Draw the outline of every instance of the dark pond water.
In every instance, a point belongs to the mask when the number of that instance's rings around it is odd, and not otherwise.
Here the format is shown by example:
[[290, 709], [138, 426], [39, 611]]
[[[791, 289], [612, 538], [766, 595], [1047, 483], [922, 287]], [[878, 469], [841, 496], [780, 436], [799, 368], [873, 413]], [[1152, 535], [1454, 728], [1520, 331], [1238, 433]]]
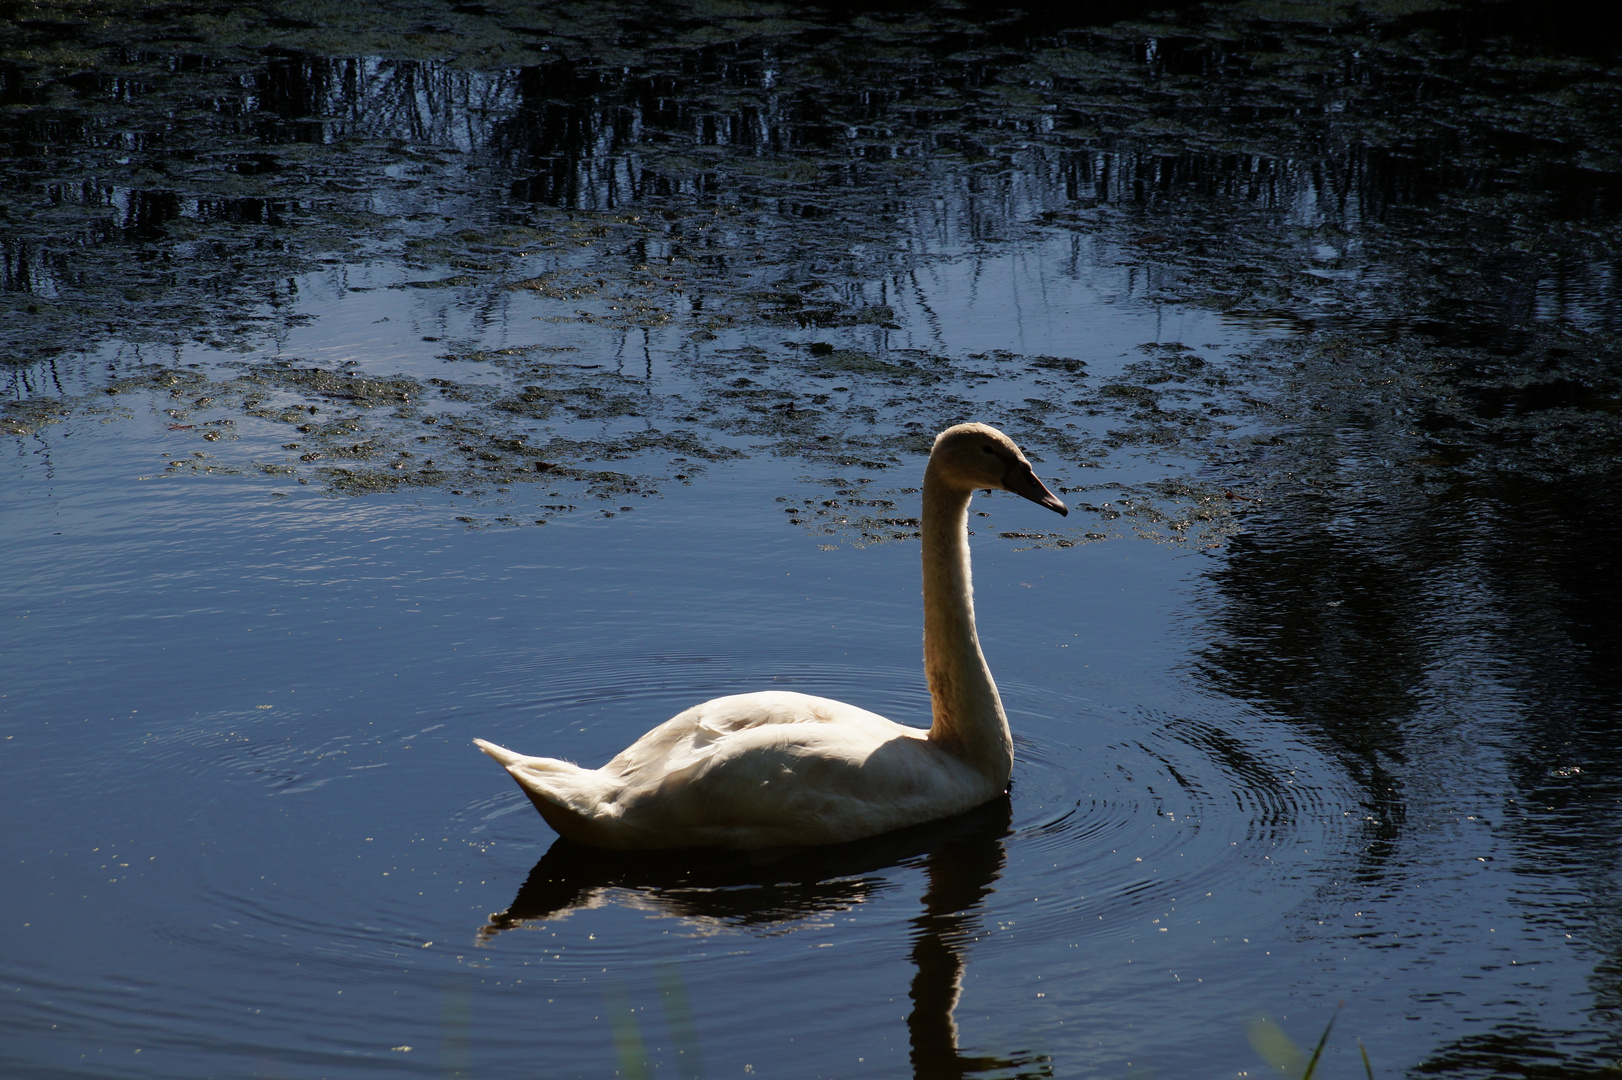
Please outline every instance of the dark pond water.
[[[1229, 1077], [1292, 1072], [1334, 1016], [1320, 1076], [1393, 1075], [1596, 1077], [1622, 1067], [1622, 632], [1622, 126], [1619, 43], [1546, 4], [927, 6], [420, 4], [227, 8], [43, 3], [0, 11], [0, 430], [8, 451], [0, 478], [1, 1074], [20, 1077]], [[1064, 523], [1006, 495], [982, 500], [973, 522], [982, 637], [1017, 733], [1011, 798], [940, 826], [784, 859], [608, 857], [561, 844], [471, 738], [598, 764], [654, 723], [709, 695], [790, 686], [923, 723], [916, 491], [932, 433], [966, 418], [1004, 427], [1076, 510]]]

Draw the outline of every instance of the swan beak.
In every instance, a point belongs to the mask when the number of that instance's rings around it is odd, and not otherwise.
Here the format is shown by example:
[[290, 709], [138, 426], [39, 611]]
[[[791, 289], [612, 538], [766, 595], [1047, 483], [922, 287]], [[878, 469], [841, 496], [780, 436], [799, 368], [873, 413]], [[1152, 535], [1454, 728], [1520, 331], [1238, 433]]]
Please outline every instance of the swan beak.
[[1028, 464], [1013, 463], [1004, 477], [1005, 489], [1056, 512], [1063, 516], [1068, 516], [1068, 509], [1065, 503], [1052, 494], [1036, 476]]

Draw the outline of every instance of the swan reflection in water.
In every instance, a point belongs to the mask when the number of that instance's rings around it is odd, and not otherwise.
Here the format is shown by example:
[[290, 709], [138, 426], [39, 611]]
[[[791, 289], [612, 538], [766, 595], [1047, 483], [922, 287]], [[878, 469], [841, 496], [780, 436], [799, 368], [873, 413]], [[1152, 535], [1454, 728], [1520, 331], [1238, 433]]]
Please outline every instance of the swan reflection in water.
[[923, 864], [927, 882], [920, 913], [910, 921], [914, 968], [907, 1025], [915, 1080], [949, 1080], [991, 1073], [1012, 1077], [1052, 1077], [1046, 1056], [1019, 1052], [1006, 1057], [962, 1053], [953, 1014], [960, 996], [967, 946], [977, 936], [979, 902], [991, 892], [1005, 861], [1003, 840], [1010, 832], [1010, 804], [1006, 795], [963, 815], [855, 842], [772, 857], [756, 853], [698, 851], [616, 853], [557, 840], [535, 866], [507, 910], [492, 914], [478, 935], [484, 941], [528, 921], [543, 920], [618, 901], [683, 917], [715, 920], [740, 927], [769, 928], [851, 908], [895, 886], [876, 874], [893, 866]]

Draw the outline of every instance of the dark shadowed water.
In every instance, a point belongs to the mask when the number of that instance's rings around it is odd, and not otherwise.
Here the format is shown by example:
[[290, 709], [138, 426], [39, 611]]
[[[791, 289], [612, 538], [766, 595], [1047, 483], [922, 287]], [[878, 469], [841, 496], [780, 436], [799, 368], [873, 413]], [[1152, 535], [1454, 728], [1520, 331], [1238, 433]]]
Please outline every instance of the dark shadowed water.
[[[10, 1077], [1188, 1077], [1297, 1076], [1332, 1016], [1321, 1077], [1386, 1076], [1596, 1078], [1622, 1068], [1622, 516], [1622, 47], [1589, 24], [1537, 3], [942, 6], [495, 3], [0, 6], [0, 615], [0, 1074]], [[916, 537], [921, 464], [936, 430], [972, 418], [1004, 427], [1074, 509], [1065, 521], [1004, 494], [977, 501], [973, 542], [982, 638], [1016, 731], [1012, 794], [963, 818], [835, 849], [764, 856], [611, 856], [560, 843], [472, 737], [598, 765], [653, 724], [706, 696], [791, 687], [925, 724]]]

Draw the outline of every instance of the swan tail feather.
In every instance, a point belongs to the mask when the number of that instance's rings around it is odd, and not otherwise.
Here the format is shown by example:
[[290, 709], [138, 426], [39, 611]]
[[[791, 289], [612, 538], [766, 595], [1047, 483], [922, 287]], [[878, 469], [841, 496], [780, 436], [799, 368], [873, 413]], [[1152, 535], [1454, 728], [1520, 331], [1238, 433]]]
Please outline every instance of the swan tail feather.
[[505, 767], [525, 760], [525, 756], [485, 740], [476, 738], [472, 741], [479, 749]]
[[600, 771], [584, 769], [566, 761], [522, 755], [482, 739], [474, 739], [479, 749], [503, 766], [549, 825], [562, 836], [575, 841], [603, 847], [623, 846], [615, 841], [614, 819], [606, 817], [597, 809], [610, 802], [609, 785]]

